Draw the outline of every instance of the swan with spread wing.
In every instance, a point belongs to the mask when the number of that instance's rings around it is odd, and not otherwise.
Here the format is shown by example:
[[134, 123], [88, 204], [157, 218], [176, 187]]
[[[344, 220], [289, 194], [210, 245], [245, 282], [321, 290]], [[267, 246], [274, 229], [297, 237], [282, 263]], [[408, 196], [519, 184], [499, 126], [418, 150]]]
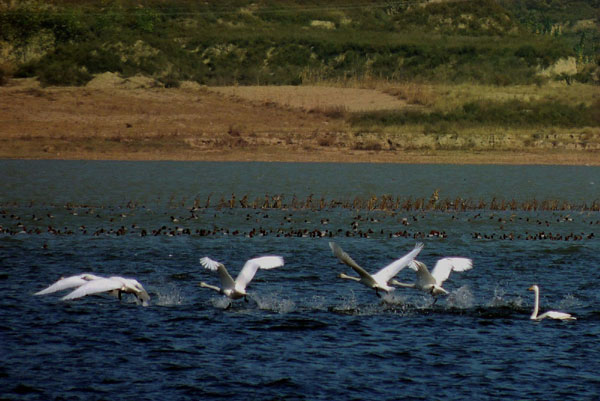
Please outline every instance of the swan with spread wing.
[[233, 300], [242, 298], [246, 299], [247, 294], [246, 287], [254, 277], [256, 273], [259, 269], [272, 269], [284, 265], [284, 259], [280, 256], [269, 255], [255, 258], [248, 260], [244, 265], [235, 280], [231, 277], [224, 264], [206, 257], [201, 258], [200, 262], [203, 267], [209, 270], [217, 272], [221, 283], [221, 287], [208, 284], [204, 282], [199, 283], [201, 287], [208, 288], [218, 292]]
[[379, 290], [388, 293], [396, 289], [387, 283], [404, 268], [412, 262], [422, 249], [424, 245], [421, 243], [417, 243], [412, 251], [373, 274], [369, 273], [354, 261], [340, 246], [333, 242], [330, 242], [329, 245], [334, 255], [343, 263], [351, 267], [360, 277], [351, 276], [341, 273], [337, 276], [340, 278], [359, 282], [367, 287], [375, 290], [377, 296], [381, 297]]
[[85, 296], [107, 292], [121, 299], [123, 293], [134, 294], [138, 302], [145, 306], [149, 304], [150, 299], [149, 295], [142, 285], [136, 280], [131, 278], [127, 278], [116, 276], [107, 278], [100, 278], [89, 281], [75, 289], [75, 290], [63, 297], [62, 300], [70, 300], [80, 298]]
[[459, 257], [447, 257], [438, 260], [433, 270], [430, 272], [424, 263], [415, 260], [410, 263], [409, 267], [416, 272], [416, 281], [413, 283], [401, 283], [396, 280], [392, 280], [391, 284], [407, 288], [414, 288], [431, 294], [434, 298], [434, 304], [437, 300], [437, 296], [442, 295], [447, 295], [448, 291], [441, 286], [448, 278], [451, 272], [461, 272], [469, 270], [473, 267], [472, 260], [467, 258]]

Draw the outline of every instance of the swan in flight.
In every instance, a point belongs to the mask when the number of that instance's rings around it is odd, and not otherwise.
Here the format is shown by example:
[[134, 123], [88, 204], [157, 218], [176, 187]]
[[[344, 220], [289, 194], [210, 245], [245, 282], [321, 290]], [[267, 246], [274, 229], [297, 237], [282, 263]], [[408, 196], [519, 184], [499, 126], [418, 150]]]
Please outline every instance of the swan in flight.
[[555, 311], [549, 311], [542, 314], [538, 316], [539, 308], [539, 288], [537, 285], [533, 285], [527, 289], [535, 292], [535, 302], [533, 311], [530, 317], [531, 320], [541, 320], [545, 318], [560, 320], [576, 320], [576, 318], [571, 315], [567, 313]]
[[272, 269], [284, 265], [284, 259], [280, 256], [264, 256], [247, 260], [243, 267], [234, 281], [224, 265], [207, 257], [200, 258], [200, 262], [203, 267], [212, 271], [217, 271], [221, 282], [222, 288], [202, 282], [200, 284], [201, 287], [212, 289], [224, 295], [233, 300], [242, 298], [246, 299], [246, 288], [255, 275], [258, 269]]
[[82, 274], [68, 277], [64, 277], [59, 280], [47, 288], [43, 290], [37, 292], [33, 295], [43, 295], [52, 293], [64, 290], [69, 289], [83, 285], [90, 281], [102, 278], [93, 274], [87, 273]]
[[417, 243], [412, 251], [378, 271], [377, 273], [371, 275], [354, 261], [348, 254], [344, 252], [340, 246], [333, 242], [328, 242], [333, 253], [339, 260], [352, 268], [360, 277], [349, 276], [343, 273], [338, 274], [339, 278], [351, 280], [359, 282], [369, 288], [375, 289], [376, 295], [380, 298], [379, 290], [389, 293], [394, 290], [394, 287], [388, 285], [388, 281], [401, 271], [405, 267], [410, 264], [423, 248], [423, 243]]
[[413, 288], [430, 293], [434, 298], [434, 305], [437, 300], [437, 295], [446, 295], [449, 293], [442, 286], [443, 282], [447, 280], [452, 271], [460, 272], [469, 270], [473, 267], [471, 259], [459, 257], [449, 257], [438, 260], [431, 274], [425, 264], [419, 261], [415, 260], [410, 263], [409, 267], [416, 271], [417, 281], [411, 284], [401, 283], [393, 279], [391, 284], [407, 288]]
[[125, 278], [117, 276], [106, 278], [99, 278], [92, 280], [86, 282], [73, 291], [62, 298], [62, 300], [69, 300], [83, 297], [89, 295], [108, 292], [121, 298], [122, 293], [129, 293], [135, 295], [137, 300], [142, 303], [142, 305], [147, 306], [149, 302], [150, 298], [147, 292], [141, 284], [137, 280], [129, 278]]

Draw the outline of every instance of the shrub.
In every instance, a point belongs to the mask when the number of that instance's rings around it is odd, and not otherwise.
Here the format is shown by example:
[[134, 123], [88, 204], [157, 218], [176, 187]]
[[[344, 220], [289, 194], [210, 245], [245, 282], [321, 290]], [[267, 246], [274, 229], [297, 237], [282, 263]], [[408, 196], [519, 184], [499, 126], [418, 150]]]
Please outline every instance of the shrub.
[[92, 79], [92, 75], [83, 68], [66, 62], [54, 61], [39, 71], [39, 79], [41, 84], [45, 86], [52, 85], [66, 85], [79, 86], [84, 85]]

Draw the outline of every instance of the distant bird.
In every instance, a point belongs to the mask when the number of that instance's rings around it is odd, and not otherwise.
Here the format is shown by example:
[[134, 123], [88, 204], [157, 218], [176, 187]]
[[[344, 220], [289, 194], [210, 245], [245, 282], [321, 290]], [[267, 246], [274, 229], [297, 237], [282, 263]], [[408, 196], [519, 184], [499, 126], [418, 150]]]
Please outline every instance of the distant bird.
[[438, 260], [431, 274], [425, 264], [416, 260], [412, 261], [409, 267], [416, 271], [417, 279], [415, 283], [408, 284], [392, 280], [391, 284], [407, 288], [413, 288], [430, 293], [434, 298], [434, 305], [437, 300], [437, 296], [442, 295], [446, 295], [449, 293], [442, 286], [443, 282], [447, 280], [452, 271], [460, 272], [469, 270], [473, 267], [471, 259], [459, 257], [449, 257]]
[[222, 288], [208, 284], [204, 282], [199, 283], [201, 287], [212, 289], [226, 296], [232, 300], [243, 298], [247, 301], [247, 295], [246, 288], [255, 275], [258, 269], [272, 269], [284, 265], [284, 259], [280, 256], [264, 256], [247, 260], [234, 282], [233, 279], [223, 264], [207, 257], [200, 258], [200, 262], [203, 267], [212, 271], [217, 271], [220, 279]]
[[142, 285], [137, 280], [130, 278], [125, 278], [117, 276], [106, 278], [99, 278], [87, 282], [62, 298], [62, 300], [68, 300], [80, 298], [89, 295], [107, 292], [121, 299], [122, 293], [127, 293], [135, 295], [137, 300], [146, 307], [149, 303], [150, 298], [147, 292]]
[[394, 290], [394, 287], [388, 285], [388, 281], [401, 271], [405, 267], [410, 264], [422, 249], [424, 245], [421, 243], [417, 243], [412, 251], [383, 268], [373, 275], [370, 274], [360, 266], [334, 242], [328, 242], [333, 253], [339, 260], [352, 268], [360, 277], [349, 276], [343, 273], [338, 274], [339, 278], [351, 280], [359, 282], [367, 287], [375, 290], [377, 296], [380, 297], [379, 290], [388, 293]]
[[537, 285], [533, 285], [527, 289], [535, 292], [535, 302], [533, 311], [530, 317], [531, 320], [541, 320], [547, 318], [558, 320], [576, 320], [576, 318], [571, 315], [567, 313], [555, 311], [549, 311], [542, 314], [538, 316], [539, 308], [539, 288]]
[[90, 281], [102, 278], [102, 277], [93, 274], [87, 273], [77, 275], [64, 278], [64, 277], [59, 280], [47, 288], [36, 293], [33, 295], [43, 295], [52, 293], [64, 290], [69, 289], [83, 285]]

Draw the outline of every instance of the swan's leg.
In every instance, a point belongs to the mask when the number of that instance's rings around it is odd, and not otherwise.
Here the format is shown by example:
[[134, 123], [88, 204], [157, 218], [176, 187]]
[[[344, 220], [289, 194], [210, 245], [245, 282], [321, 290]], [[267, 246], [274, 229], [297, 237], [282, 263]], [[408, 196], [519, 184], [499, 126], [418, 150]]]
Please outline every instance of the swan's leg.
[[120, 290], [118, 290], [118, 299], [121, 300], [122, 300], [122, 291]]
[[230, 300], [227, 306], [224, 310], [229, 310], [232, 306], [233, 302], [231, 301]]
[[376, 294], [378, 298], [382, 298], [381, 294], [379, 293], [378, 289], [375, 289]]
[[246, 295], [244, 295], [244, 301], [247, 303], [249, 303], [249, 300], [248, 300]]

